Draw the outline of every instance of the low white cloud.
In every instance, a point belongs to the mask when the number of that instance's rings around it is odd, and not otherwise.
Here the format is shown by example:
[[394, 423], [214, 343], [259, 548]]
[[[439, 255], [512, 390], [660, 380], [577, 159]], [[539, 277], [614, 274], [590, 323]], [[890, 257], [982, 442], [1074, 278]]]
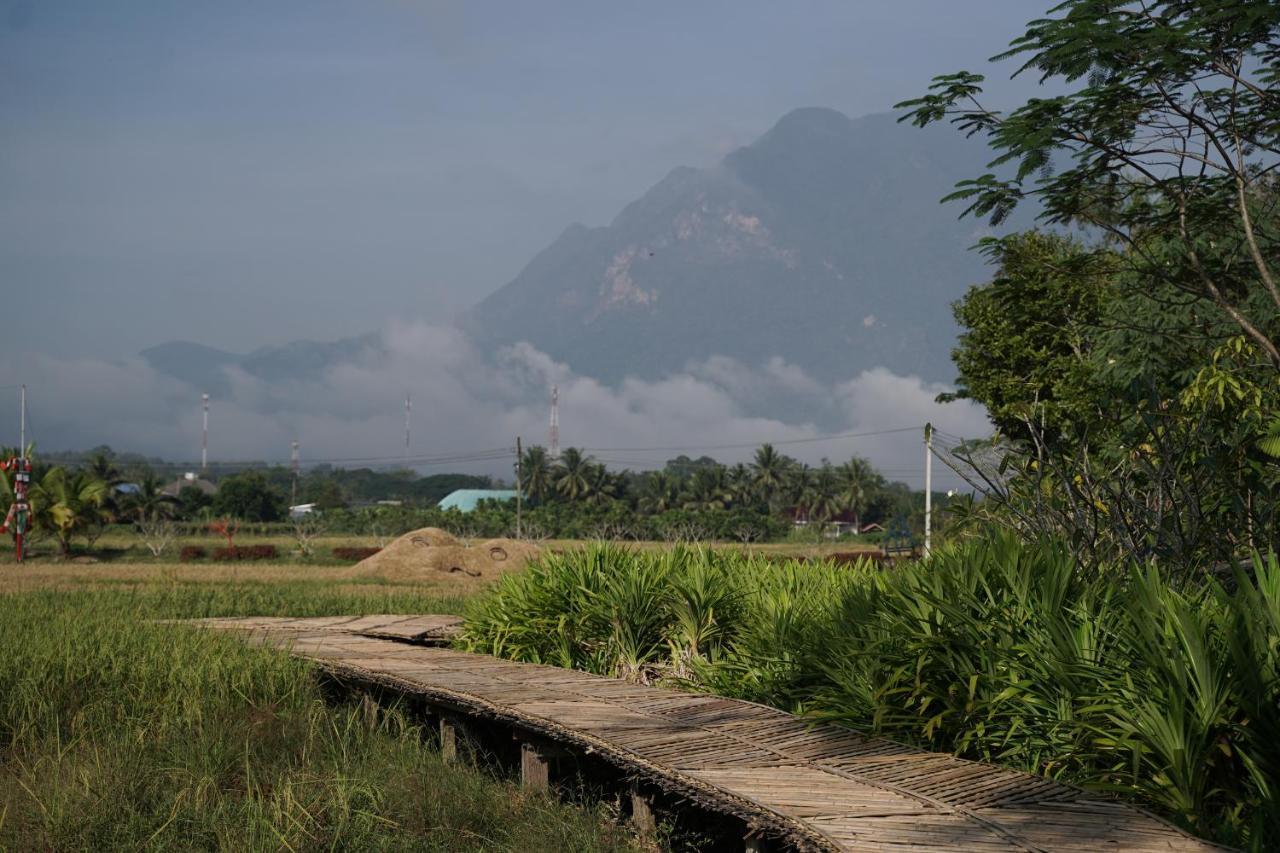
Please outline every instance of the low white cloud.
[[[300, 441], [304, 462], [404, 455], [404, 396], [413, 397], [411, 458], [511, 447], [519, 435], [527, 445], [546, 442], [549, 385], [559, 385], [561, 446], [582, 446], [613, 467], [652, 468], [681, 453], [712, 456], [726, 462], [747, 461], [758, 443], [775, 442], [784, 452], [813, 464], [826, 457], [837, 463], [855, 454], [869, 458], [892, 478], [919, 485], [924, 461], [920, 430], [926, 421], [959, 436], [985, 435], [989, 430], [983, 409], [970, 403], [937, 404], [934, 398], [947, 388], [877, 367], [830, 386], [815, 379], [799, 367], [776, 358], [754, 366], [716, 355], [659, 380], [628, 379], [612, 386], [575, 373], [526, 343], [515, 344], [490, 358], [455, 329], [405, 323], [384, 330], [382, 344], [299, 379], [270, 382], [236, 367], [228, 370], [228, 392], [211, 401], [210, 454], [214, 460], [287, 460], [292, 439]], [[200, 390], [166, 375], [139, 359], [112, 362], [33, 355], [0, 361], [0, 385], [25, 381], [30, 388], [30, 435], [46, 450], [81, 449], [100, 444], [172, 459], [198, 459], [200, 447]], [[509, 477], [509, 460], [456, 463], [426, 470], [467, 470]], [[11, 423], [14, 436], [0, 435], [2, 445], [17, 442], [16, 395], [12, 404], [0, 405], [0, 424]], [[936, 470], [943, 489], [955, 478]]]

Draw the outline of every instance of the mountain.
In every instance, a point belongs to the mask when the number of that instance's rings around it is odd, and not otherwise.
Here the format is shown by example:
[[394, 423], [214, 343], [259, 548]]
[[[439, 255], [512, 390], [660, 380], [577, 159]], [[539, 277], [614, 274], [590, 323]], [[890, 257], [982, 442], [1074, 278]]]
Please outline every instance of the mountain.
[[731, 356], [755, 365], [778, 355], [822, 378], [848, 377], [877, 365], [946, 382], [955, 376], [949, 357], [957, 333], [949, 308], [968, 286], [989, 276], [981, 256], [968, 250], [985, 232], [980, 222], [958, 219], [959, 206], [938, 203], [958, 180], [983, 173], [988, 149], [948, 128], [916, 129], [883, 114], [854, 119], [827, 108], [805, 108], [791, 112], [754, 143], [733, 152], [714, 168], [677, 168], [604, 227], [571, 226], [506, 285], [462, 316], [458, 323], [485, 347], [525, 340], [581, 373], [612, 382], [627, 376], [654, 378], [713, 355]]

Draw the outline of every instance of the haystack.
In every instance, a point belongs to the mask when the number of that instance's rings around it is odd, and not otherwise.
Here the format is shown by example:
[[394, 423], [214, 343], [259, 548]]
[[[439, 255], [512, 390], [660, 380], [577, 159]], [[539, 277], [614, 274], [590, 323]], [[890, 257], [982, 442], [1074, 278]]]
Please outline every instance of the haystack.
[[439, 579], [442, 575], [460, 578], [494, 578], [505, 572], [521, 569], [541, 552], [537, 546], [515, 540], [500, 538], [466, 547], [450, 534], [437, 528], [424, 528], [404, 535], [376, 554], [358, 563], [354, 568], [356, 574], [373, 574], [391, 580]]

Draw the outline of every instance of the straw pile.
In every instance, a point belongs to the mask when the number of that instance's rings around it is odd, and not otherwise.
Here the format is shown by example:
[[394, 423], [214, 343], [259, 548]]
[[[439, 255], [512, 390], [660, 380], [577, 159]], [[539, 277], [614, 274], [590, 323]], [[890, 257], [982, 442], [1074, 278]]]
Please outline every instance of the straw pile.
[[390, 580], [439, 579], [441, 575], [462, 578], [495, 578], [503, 573], [521, 569], [541, 552], [539, 548], [528, 543], [502, 538], [494, 539], [466, 547], [448, 532], [435, 528], [423, 528], [404, 535], [379, 552], [355, 565], [356, 574], [373, 574]]

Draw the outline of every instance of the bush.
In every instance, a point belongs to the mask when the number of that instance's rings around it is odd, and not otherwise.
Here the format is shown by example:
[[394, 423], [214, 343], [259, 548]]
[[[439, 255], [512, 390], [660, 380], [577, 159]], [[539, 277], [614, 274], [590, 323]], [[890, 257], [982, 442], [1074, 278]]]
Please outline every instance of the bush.
[[188, 562], [206, 559], [208, 555], [207, 549], [203, 546], [195, 545], [185, 545], [180, 548], [179, 557], [180, 562]]
[[216, 548], [212, 553], [212, 558], [216, 561], [224, 562], [235, 561], [251, 561], [277, 559], [278, 555], [278, 550], [275, 545], [267, 544], [227, 547]]
[[374, 547], [337, 546], [332, 549], [333, 556], [338, 559], [354, 562], [358, 562], [379, 553], [382, 549]]
[[997, 533], [883, 573], [866, 561], [841, 566], [831, 561], [773, 563], [758, 557], [678, 548], [659, 554], [600, 546], [543, 557], [522, 575], [509, 575], [467, 607], [462, 646], [507, 657], [647, 680], [672, 676], [718, 693], [806, 712], [927, 748], [1001, 764], [1130, 797], [1217, 841], [1280, 850], [1280, 562], [1274, 558], [1237, 573], [1229, 588], [1215, 583], [1177, 587], [1150, 565], [1113, 566], [1108, 574], [1083, 573], [1060, 543], [1025, 544]]

